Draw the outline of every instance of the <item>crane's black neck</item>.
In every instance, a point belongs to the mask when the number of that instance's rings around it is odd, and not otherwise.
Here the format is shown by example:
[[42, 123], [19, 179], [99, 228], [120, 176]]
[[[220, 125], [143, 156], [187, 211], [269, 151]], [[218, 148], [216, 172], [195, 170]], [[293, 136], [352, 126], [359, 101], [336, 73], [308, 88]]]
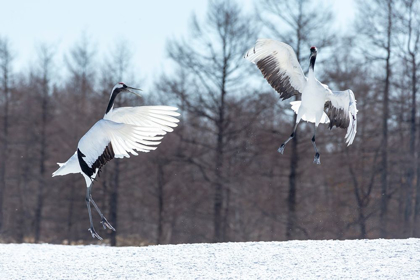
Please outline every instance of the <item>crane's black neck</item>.
[[312, 56], [311, 55], [310, 62], [310, 70], [311, 68], [313, 72], [314, 70], [314, 68], [316, 59], [316, 55]]
[[113, 107], [116, 96], [121, 92], [122, 88], [116, 88], [112, 93], [110, 98], [108, 106], [105, 114], [107, 114]]

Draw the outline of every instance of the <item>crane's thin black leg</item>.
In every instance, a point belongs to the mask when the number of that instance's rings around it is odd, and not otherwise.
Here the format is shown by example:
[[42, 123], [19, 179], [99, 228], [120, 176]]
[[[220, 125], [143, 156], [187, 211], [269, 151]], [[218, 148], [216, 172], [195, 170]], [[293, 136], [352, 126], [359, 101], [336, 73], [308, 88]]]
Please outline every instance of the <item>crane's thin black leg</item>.
[[92, 218], [90, 203], [91, 201], [90, 202], [91, 193], [90, 195], [91, 190], [91, 186], [90, 185], [87, 189], [86, 198], [86, 202], [88, 210], [89, 217], [90, 223], [90, 228], [88, 229], [90, 232], [93, 238], [96, 238], [100, 240], [103, 240], [97, 233], [94, 228]]
[[292, 140], [295, 135], [295, 132], [297, 128], [298, 123], [296, 123], [292, 132], [292, 133], [288, 139], [282, 144], [281, 145], [278, 150], [278, 152], [282, 154], [284, 153], [285, 145], [291, 140]]
[[312, 143], [314, 147], [315, 151], [314, 163], [319, 164], [321, 164], [320, 159], [320, 155], [316, 146], [315, 139], [316, 135], [316, 131], [317, 127], [318, 126], [314, 125], [314, 134], [312, 139]]
[[104, 229], [108, 228], [114, 231], [116, 231], [114, 227], [109, 223], [102, 213], [97, 205], [94, 201], [91, 194], [90, 195], [90, 201], [93, 205], [100, 216], [101, 218], [101, 223]]

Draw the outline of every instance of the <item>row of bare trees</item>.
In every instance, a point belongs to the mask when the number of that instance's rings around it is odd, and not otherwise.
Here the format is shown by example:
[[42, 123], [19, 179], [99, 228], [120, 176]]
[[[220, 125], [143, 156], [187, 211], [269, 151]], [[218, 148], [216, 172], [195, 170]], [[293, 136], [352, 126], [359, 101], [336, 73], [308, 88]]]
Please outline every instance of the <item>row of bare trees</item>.
[[[142, 100], [121, 95], [118, 106], [163, 104], [177, 106], [182, 114], [180, 126], [166, 137], [158, 150], [122, 161], [117, 159], [107, 164], [93, 188], [97, 202], [117, 231], [101, 234], [111, 245], [270, 240], [345, 238], [402, 238], [420, 235], [420, 136], [417, 95], [420, 39], [420, 0], [359, 1], [355, 23], [349, 23], [346, 34], [337, 29], [332, 10], [312, 0], [277, 1], [255, 0], [255, 13], [246, 13], [236, 1], [210, 1], [205, 18], [192, 17], [189, 36], [168, 41], [167, 49], [174, 71], [162, 74]], [[130, 71], [131, 53], [127, 43], [117, 44], [104, 61], [97, 57], [93, 42], [84, 34], [66, 54], [64, 67], [58, 67], [54, 48], [47, 45], [38, 46], [36, 62], [24, 71], [15, 71], [13, 42], [0, 36], [0, 242], [18, 242], [91, 243], [84, 199], [84, 183], [81, 175], [50, 178], [50, 174], [73, 153], [79, 139], [103, 114], [113, 84], [122, 80], [131, 85], [141, 84], [141, 76]], [[255, 67], [241, 57], [258, 37], [270, 37], [289, 43], [295, 50], [304, 70], [309, 66], [306, 57], [312, 44], [320, 50], [317, 77], [336, 90], [350, 88], [355, 92], [359, 111], [358, 133], [352, 146], [345, 147], [344, 131], [320, 127], [317, 143], [322, 151], [322, 166], [313, 165], [310, 127], [303, 123], [298, 127], [298, 136], [283, 156], [275, 151], [291, 132], [294, 118], [288, 102], [281, 102]]]

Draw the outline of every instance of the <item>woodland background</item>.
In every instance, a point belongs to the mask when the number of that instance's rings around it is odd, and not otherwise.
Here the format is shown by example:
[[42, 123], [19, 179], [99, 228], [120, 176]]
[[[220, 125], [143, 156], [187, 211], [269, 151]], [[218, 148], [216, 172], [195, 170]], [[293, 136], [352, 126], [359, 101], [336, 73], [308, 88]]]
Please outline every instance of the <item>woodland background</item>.
[[[349, 34], [338, 35], [332, 10], [316, 1], [304, 0], [285, 1], [255, 0], [255, 13], [245, 13], [237, 1], [209, 1], [206, 18], [192, 17], [189, 37], [168, 40], [167, 52], [175, 66], [173, 73], [161, 73], [142, 99], [125, 95], [119, 96], [118, 106], [163, 104], [177, 106], [182, 114], [179, 127], [166, 136], [157, 151], [122, 160], [116, 159], [107, 164], [93, 187], [93, 197], [117, 232], [105, 232], [100, 226], [98, 216], [94, 213], [95, 226], [106, 243], [113, 245], [136, 245], [178, 243], [307, 239], [397, 238], [420, 237], [420, 135], [417, 93], [419, 85], [417, 76], [420, 65], [420, 0], [373, 0], [357, 2], [358, 11]], [[19, 72], [14, 70], [15, 53], [12, 41], [0, 34], [0, 242], [42, 242], [72, 244], [96, 244], [87, 230], [89, 225], [85, 199], [85, 182], [78, 174], [51, 178], [52, 173], [75, 152], [79, 138], [104, 114], [112, 86], [121, 80], [134, 87], [141, 87], [141, 74], [130, 71], [132, 51], [127, 44], [117, 44], [107, 58], [97, 58], [93, 42], [84, 33], [65, 56], [67, 76], [60, 76], [53, 45], [41, 44], [37, 46], [37, 61]], [[294, 48], [305, 72], [308, 68], [309, 47], [315, 44], [319, 51], [315, 69], [318, 79], [334, 90], [353, 89], [358, 105], [358, 132], [352, 146], [346, 147], [344, 139], [345, 131], [320, 126], [316, 135], [321, 154], [321, 166], [313, 165], [312, 125], [301, 123], [294, 141], [287, 145], [284, 156], [276, 151], [291, 132], [294, 118], [288, 101], [280, 102], [278, 94], [271, 89], [256, 67], [241, 57], [261, 36], [286, 42]]]

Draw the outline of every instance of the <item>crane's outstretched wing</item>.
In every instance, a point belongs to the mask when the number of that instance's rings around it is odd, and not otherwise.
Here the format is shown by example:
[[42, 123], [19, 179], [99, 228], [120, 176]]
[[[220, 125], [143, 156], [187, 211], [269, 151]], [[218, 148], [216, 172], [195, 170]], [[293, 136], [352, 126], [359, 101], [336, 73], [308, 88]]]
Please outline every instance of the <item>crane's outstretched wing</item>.
[[119, 158], [130, 157], [129, 153], [134, 155], [138, 155], [137, 151], [144, 152], [148, 152], [156, 149], [159, 142], [163, 137], [157, 135], [165, 135], [166, 133], [163, 129], [156, 127], [139, 126], [121, 123], [117, 123], [109, 120], [102, 119], [95, 124], [79, 141], [77, 154], [80, 165], [83, 172], [90, 176], [97, 172], [101, 167], [114, 158]]
[[356, 102], [354, 94], [350, 89], [345, 91], [328, 91], [329, 93], [326, 97], [326, 102], [324, 108], [324, 110], [330, 120], [329, 128], [332, 129], [334, 125], [343, 129], [347, 128], [347, 132], [345, 137], [348, 146], [352, 144], [356, 134], [357, 130], [357, 111]]
[[288, 99], [294, 95], [300, 96], [306, 83], [306, 78], [302, 70], [295, 53], [292, 48], [292, 47], [284, 43], [269, 39], [258, 39], [255, 46], [249, 50], [245, 55], [244, 58], [256, 64], [262, 73], [264, 77], [275, 90], [279, 93], [282, 100]]
[[126, 107], [118, 108], [110, 112], [104, 116], [104, 119], [110, 120], [118, 123], [133, 124], [131, 125], [154, 127], [160, 128], [167, 132], [172, 132], [174, 127], [176, 127], [179, 120], [174, 117], [179, 117], [180, 113], [175, 112], [178, 108], [169, 106], [141, 106], [139, 107]]

